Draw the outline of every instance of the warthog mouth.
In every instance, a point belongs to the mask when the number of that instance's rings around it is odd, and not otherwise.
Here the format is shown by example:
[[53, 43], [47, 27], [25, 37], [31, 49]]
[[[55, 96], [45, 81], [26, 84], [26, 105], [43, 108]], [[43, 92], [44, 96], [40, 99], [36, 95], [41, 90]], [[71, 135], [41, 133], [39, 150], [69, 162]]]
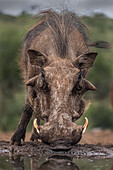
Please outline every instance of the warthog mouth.
[[54, 151], [63, 151], [63, 150], [67, 151], [71, 149], [72, 147], [73, 146], [69, 144], [68, 140], [57, 140], [53, 141], [50, 145], [50, 148]]
[[[63, 150], [67, 151], [71, 149], [73, 144], [67, 139], [57, 139], [59, 140], [55, 140], [50, 143], [49, 144], [51, 149], [55, 151], [59, 151]], [[40, 127], [42, 126], [39, 127], [37, 123], [37, 119], [35, 117], [33, 124], [33, 125], [40, 137], [41, 140], [40, 131]], [[88, 119], [85, 117], [86, 120], [84, 125], [82, 127], [81, 135], [82, 137], [83, 132], [84, 134], [88, 126]], [[42, 140], [44, 143], [43, 139]], [[81, 140], [81, 137], [80, 138]]]

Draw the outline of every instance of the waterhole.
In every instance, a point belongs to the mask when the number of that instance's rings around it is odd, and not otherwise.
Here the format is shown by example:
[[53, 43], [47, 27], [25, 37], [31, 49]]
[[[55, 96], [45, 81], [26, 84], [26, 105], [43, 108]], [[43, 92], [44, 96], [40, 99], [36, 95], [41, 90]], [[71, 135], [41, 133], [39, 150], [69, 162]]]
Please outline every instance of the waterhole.
[[66, 151], [55, 151], [51, 150], [49, 146], [42, 143], [38, 143], [34, 144], [35, 143], [26, 142], [21, 146], [12, 146], [7, 142], [2, 141], [0, 144], [0, 170], [113, 170], [113, 145], [104, 146], [98, 145], [88, 145], [86, 144], [73, 146], [72, 150]]
[[62, 169], [69, 170], [113, 170], [113, 159], [77, 159], [75, 158], [71, 159], [68, 157], [49, 157], [51, 158], [45, 157], [32, 157], [18, 156], [12, 157], [4, 156], [0, 156], [0, 170], [64, 170]]

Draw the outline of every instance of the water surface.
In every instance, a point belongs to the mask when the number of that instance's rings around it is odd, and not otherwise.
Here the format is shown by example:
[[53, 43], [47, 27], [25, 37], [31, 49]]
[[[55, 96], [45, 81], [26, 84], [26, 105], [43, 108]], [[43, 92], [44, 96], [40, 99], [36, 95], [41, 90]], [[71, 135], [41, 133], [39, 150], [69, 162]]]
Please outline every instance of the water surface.
[[65, 156], [59, 157], [61, 156], [46, 157], [41, 157], [37, 156], [33, 157], [15, 156], [9, 156], [11, 157], [1, 155], [0, 158], [0, 170], [113, 170], [113, 159], [90, 159], [86, 158], [84, 159], [80, 159], [72, 158]]

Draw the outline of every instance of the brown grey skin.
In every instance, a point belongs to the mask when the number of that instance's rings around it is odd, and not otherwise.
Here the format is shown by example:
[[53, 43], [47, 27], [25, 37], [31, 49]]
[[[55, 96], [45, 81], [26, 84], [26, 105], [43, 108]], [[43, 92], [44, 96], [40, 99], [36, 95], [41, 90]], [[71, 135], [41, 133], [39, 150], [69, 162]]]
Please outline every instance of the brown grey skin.
[[96, 88], [89, 82], [85, 78], [89, 68], [92, 67], [97, 54], [96, 52], [89, 52], [87, 41], [86, 27], [82, 24], [74, 14], [68, 11], [64, 11], [58, 14], [50, 9], [44, 13], [40, 20], [28, 33], [25, 39], [23, 47], [20, 65], [22, 69], [23, 73], [24, 81], [25, 79], [27, 97], [26, 98], [25, 108], [23, 113], [19, 124], [16, 131], [11, 139], [11, 143], [17, 145], [21, 144], [21, 139], [25, 140], [25, 134], [27, 125], [33, 112], [34, 118], [38, 118], [37, 119], [38, 126], [40, 123], [40, 119], [44, 119], [44, 125], [40, 127], [40, 131], [39, 135], [34, 128], [31, 140], [35, 140], [40, 139], [44, 142], [49, 144], [54, 147], [60, 146], [63, 147], [64, 143], [66, 147], [68, 147], [79, 142], [82, 136], [83, 127], [74, 123], [78, 119], [81, 117], [84, 112], [85, 106], [84, 102], [82, 99], [83, 94], [88, 90], [95, 90]]

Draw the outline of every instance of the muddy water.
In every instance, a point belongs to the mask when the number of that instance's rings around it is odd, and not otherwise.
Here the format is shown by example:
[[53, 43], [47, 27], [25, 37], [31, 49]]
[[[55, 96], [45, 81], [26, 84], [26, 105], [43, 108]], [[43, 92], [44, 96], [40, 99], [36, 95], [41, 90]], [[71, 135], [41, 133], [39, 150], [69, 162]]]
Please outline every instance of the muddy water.
[[48, 145], [41, 143], [36, 143], [26, 142], [21, 146], [11, 146], [9, 142], [5, 141], [0, 141], [0, 170], [113, 170], [113, 145], [108, 145], [104, 146], [100, 145], [90, 145], [86, 144], [82, 145], [79, 144], [74, 146], [69, 150], [68, 151], [62, 150], [54, 150]]
[[113, 159], [86, 159], [88, 158], [82, 159], [77, 159], [75, 158], [71, 159], [68, 157], [53, 157], [49, 158], [45, 157], [28, 157], [18, 156], [12, 157], [4, 156], [0, 156], [0, 170], [113, 170]]

